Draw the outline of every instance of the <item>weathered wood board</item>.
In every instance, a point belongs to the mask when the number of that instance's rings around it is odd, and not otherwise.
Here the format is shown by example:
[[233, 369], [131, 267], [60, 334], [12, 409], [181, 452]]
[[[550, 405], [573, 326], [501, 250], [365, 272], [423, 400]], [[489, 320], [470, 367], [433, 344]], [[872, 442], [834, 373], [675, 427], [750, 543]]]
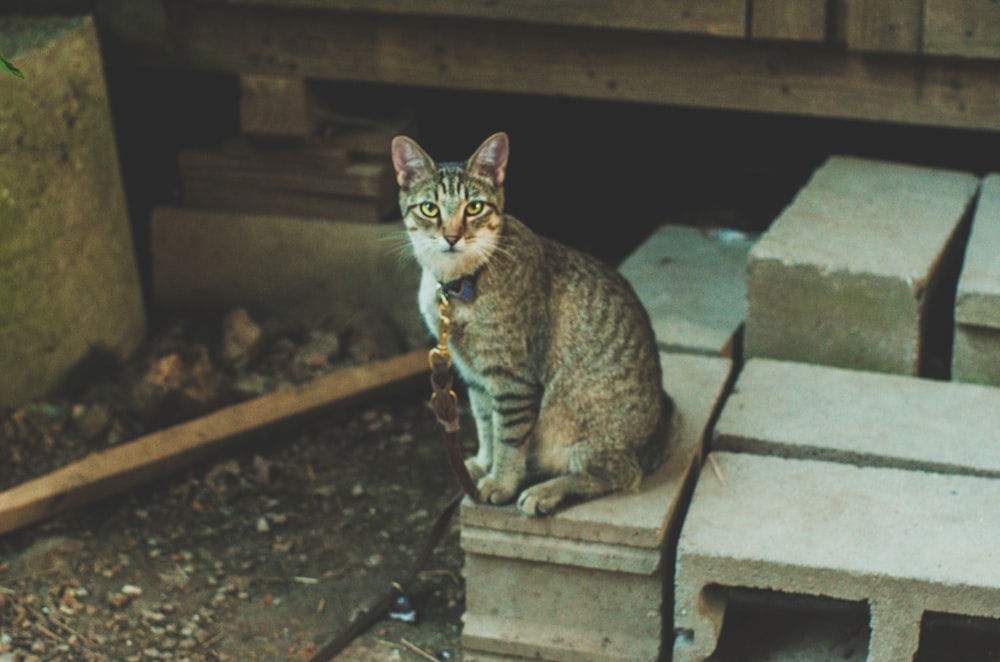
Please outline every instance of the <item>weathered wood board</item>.
[[0, 533], [5, 533], [54, 515], [121, 492], [154, 480], [211, 453], [216, 452], [254, 433], [264, 432], [278, 424], [319, 412], [334, 406], [346, 406], [406, 385], [415, 385], [416, 380], [428, 373], [426, 350], [416, 350], [400, 356], [338, 371], [289, 390], [275, 392], [145, 436], [137, 440], [100, 452], [41, 477], [0, 493]]

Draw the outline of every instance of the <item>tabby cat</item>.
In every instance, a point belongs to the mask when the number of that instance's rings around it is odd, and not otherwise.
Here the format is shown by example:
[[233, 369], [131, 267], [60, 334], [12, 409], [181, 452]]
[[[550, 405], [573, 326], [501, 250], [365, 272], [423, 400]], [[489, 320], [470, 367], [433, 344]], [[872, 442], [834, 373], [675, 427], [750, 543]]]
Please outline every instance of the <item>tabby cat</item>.
[[500, 132], [488, 138], [466, 163], [435, 163], [415, 141], [402, 135], [392, 141], [392, 155], [400, 191], [400, 209], [416, 258], [423, 270], [419, 291], [420, 310], [433, 335], [438, 333], [440, 290], [449, 298], [452, 321], [448, 343], [459, 374], [467, 385], [479, 441], [478, 453], [466, 463], [484, 502], [501, 505], [516, 500], [520, 510], [529, 515], [546, 515], [567, 499], [583, 500], [619, 490], [632, 490], [665, 459], [676, 425], [674, 404], [662, 389], [659, 357], [648, 315], [625, 280], [616, 271], [593, 258], [538, 235], [504, 211], [504, 183], [509, 150], [508, 135]]

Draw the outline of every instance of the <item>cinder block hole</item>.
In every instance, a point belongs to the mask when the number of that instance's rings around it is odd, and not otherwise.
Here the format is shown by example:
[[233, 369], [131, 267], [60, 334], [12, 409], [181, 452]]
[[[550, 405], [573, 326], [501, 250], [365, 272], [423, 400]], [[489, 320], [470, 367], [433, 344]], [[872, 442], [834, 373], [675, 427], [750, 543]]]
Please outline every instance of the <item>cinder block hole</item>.
[[734, 588], [712, 587], [706, 590], [725, 592], [726, 606], [724, 623], [715, 653], [708, 659], [712, 662], [764, 662], [768, 660], [838, 660], [862, 662], [867, 658], [869, 634], [869, 611], [866, 603], [769, 591]]
[[925, 612], [922, 621], [919, 648], [913, 662], [951, 662], [955, 660], [966, 662], [994, 662], [1000, 659], [1000, 620], [931, 612]]

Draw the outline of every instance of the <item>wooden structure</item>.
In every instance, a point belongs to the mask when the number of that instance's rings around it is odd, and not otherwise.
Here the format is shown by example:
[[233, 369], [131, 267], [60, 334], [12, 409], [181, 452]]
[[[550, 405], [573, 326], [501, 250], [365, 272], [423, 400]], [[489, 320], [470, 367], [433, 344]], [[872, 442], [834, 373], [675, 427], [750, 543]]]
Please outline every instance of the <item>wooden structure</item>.
[[538, 2], [534, 0], [283, 0], [99, 0], [98, 5], [107, 37], [117, 43], [110, 53], [136, 61], [258, 75], [327, 79], [568, 96], [995, 130], [1000, 129], [1000, 6], [989, 0], [577, 0]]

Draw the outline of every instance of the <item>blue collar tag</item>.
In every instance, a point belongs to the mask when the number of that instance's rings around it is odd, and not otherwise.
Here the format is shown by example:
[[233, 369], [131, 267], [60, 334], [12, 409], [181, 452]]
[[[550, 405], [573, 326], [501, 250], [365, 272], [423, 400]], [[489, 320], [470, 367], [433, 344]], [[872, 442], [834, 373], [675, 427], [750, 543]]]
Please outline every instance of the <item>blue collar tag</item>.
[[440, 284], [441, 291], [446, 297], [458, 299], [467, 303], [472, 301], [475, 296], [475, 283], [474, 276], [466, 275], [452, 281]]

